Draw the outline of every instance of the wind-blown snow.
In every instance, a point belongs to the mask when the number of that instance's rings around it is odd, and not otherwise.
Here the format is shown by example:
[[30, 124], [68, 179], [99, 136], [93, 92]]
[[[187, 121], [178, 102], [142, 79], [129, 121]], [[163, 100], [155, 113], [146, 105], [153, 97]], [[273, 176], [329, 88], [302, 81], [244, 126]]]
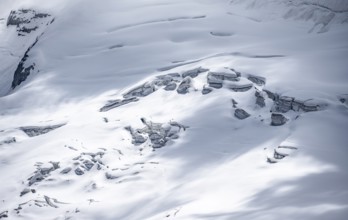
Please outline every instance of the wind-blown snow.
[[[348, 126], [348, 40], [347, 15], [348, 6], [346, 1], [248, 1], [178, 0], [62, 1], [0, 1], [0, 218], [19, 219], [238, 219], [345, 219], [348, 214], [347, 132]], [[5, 26], [10, 11], [27, 8], [50, 15], [55, 20], [49, 23], [35, 20], [39, 28], [20, 37], [15, 26]], [[37, 38], [37, 42], [30, 50], [25, 65], [35, 64], [35, 69], [17, 88], [11, 88], [14, 73], [23, 56]], [[302, 103], [302, 108], [281, 112], [276, 105], [287, 105], [276, 99], [272, 100], [271, 95]], [[220, 88], [202, 92], [210, 86], [208, 75], [212, 73], [224, 75]], [[277, 111], [286, 117], [285, 125], [273, 126], [271, 111]], [[109, 108], [110, 103], [129, 98], [126, 94], [135, 89], [137, 98], [116, 107]], [[235, 117], [235, 109], [242, 109], [250, 115], [244, 119]], [[184, 81], [184, 93], [176, 91]], [[165, 88], [170, 83], [176, 86], [174, 90]], [[163, 140], [163, 148], [155, 143]], [[256, 79], [263, 79], [265, 83], [257, 83]]]

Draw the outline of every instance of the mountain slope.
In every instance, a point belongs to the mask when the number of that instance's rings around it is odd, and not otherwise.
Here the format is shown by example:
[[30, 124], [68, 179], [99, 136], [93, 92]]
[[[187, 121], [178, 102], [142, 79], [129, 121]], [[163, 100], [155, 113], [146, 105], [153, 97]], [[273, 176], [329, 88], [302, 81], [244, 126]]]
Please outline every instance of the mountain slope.
[[[1, 14], [5, 19], [0, 22], [1, 50], [0, 81], [1, 87], [0, 110], [0, 195], [1, 199], [0, 218], [17, 219], [278, 219], [344, 219], [348, 214], [346, 156], [348, 115], [347, 34], [346, 14], [344, 1], [308, 1], [304, 5], [294, 1], [237, 1], [156, 1], [152, 0], [132, 1], [127, 0], [98, 2], [86, 0], [82, 1], [19, 2], [2, 1]], [[38, 24], [38, 28], [20, 37], [17, 25], [7, 25], [10, 11], [33, 10], [38, 14], [49, 14], [47, 20], [31, 19], [22, 25]], [[11, 86], [20, 62], [26, 68], [35, 63], [35, 67], [19, 85]], [[325, 25], [319, 27], [318, 21], [328, 13], [335, 13], [335, 18]], [[267, 11], [281, 8], [271, 17], [267, 15]], [[313, 9], [312, 17], [302, 17]]]

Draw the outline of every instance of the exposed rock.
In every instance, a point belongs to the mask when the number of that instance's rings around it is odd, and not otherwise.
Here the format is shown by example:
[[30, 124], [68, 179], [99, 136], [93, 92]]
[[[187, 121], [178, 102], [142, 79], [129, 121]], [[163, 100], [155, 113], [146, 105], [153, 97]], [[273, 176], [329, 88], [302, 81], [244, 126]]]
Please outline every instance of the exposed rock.
[[125, 98], [138, 97], [144, 97], [156, 91], [156, 89], [153, 83], [149, 82], [146, 83], [142, 85], [132, 89], [122, 96]]
[[78, 175], [83, 175], [84, 173], [84, 171], [79, 167], [75, 169], [75, 174]]
[[[95, 165], [97, 170], [100, 170], [105, 166], [102, 160], [103, 156], [105, 153], [101, 151], [94, 153], [84, 152], [80, 154], [80, 155], [72, 159], [77, 162], [72, 163], [75, 167], [74, 171], [76, 175], [82, 175], [86, 172], [90, 171]], [[66, 168], [60, 172], [61, 174], [65, 174], [69, 173], [72, 169], [71, 167]]]
[[250, 81], [260, 86], [265, 85], [266, 81], [267, 80], [263, 77], [253, 75], [249, 75], [248, 78]]
[[185, 78], [188, 76], [192, 78], [195, 78], [196, 77], [201, 73], [208, 71], [208, 69], [205, 69], [201, 67], [200, 67], [190, 70], [187, 71], [182, 73], [182, 77]]
[[223, 87], [223, 83], [211, 82], [209, 82], [209, 86], [214, 88], [219, 89]]
[[313, 100], [306, 100], [308, 101], [304, 101], [303, 104], [302, 110], [306, 112], [317, 111], [319, 110], [320, 106], [318, 103]]
[[45, 165], [40, 165], [34, 173], [34, 175], [27, 180], [29, 180], [28, 185], [30, 186], [35, 183], [43, 180], [50, 175], [51, 172], [59, 168], [59, 162], [52, 162], [51, 160], [51, 162]]
[[303, 108], [304, 104], [303, 101], [297, 100], [295, 98], [291, 104], [291, 109], [294, 111], [299, 111]]
[[274, 126], [280, 126], [285, 124], [288, 120], [286, 117], [279, 113], [272, 113], [271, 118], [271, 122], [272, 120], [271, 125]]
[[230, 69], [226, 68], [218, 68], [210, 71], [207, 76], [207, 81], [210, 87], [217, 88], [222, 88], [224, 83], [224, 81], [239, 81], [240, 74], [239, 76], [237, 73]]
[[291, 110], [293, 101], [294, 101], [294, 98], [286, 96], [280, 96], [276, 102], [275, 103], [275, 107], [274, 105], [275, 111], [276, 111], [284, 113], [289, 112], [287, 111]]
[[59, 125], [45, 126], [34, 126], [20, 127], [19, 129], [26, 133], [29, 137], [32, 137], [40, 135], [45, 134], [51, 131], [61, 127], [65, 125], [66, 124], [57, 124]]
[[44, 175], [40, 173], [40, 171], [36, 173], [35, 172], [34, 176], [33, 176], [27, 180], [29, 180], [29, 184], [28, 182], [29, 186], [30, 186], [35, 183], [38, 182], [42, 181], [45, 177]]
[[164, 89], [164, 90], [168, 91], [172, 91], [176, 89], [177, 88], [177, 84], [174, 82], [170, 82], [172, 83], [167, 84]]
[[183, 80], [178, 87], [177, 92], [180, 94], [185, 94], [189, 92], [189, 88], [191, 87], [192, 81], [190, 77], [187, 77], [183, 79]]
[[171, 126], [179, 128], [179, 132], [182, 128], [184, 131], [188, 128], [190, 127], [188, 126], [186, 126], [177, 122], [173, 121], [171, 121], [169, 122], [170, 126]]
[[202, 90], [202, 94], [205, 95], [213, 91], [213, 89], [209, 87], [208, 87], [205, 85], [204, 85]]
[[339, 101], [343, 104], [344, 104], [348, 105], [348, 94], [342, 94], [338, 96]]
[[37, 25], [36, 27], [29, 28], [25, 27], [21, 27], [18, 31], [24, 33], [22, 32], [26, 33], [29, 33], [38, 29]]
[[279, 149], [285, 149], [296, 150], [299, 148], [292, 146], [278, 146]]
[[178, 82], [179, 77], [180, 79], [180, 74], [176, 73], [168, 73], [170, 74], [156, 76], [156, 79], [153, 81], [156, 86], [166, 86], [171, 83]]
[[281, 96], [268, 90], [263, 90], [268, 96], [268, 97], [274, 101], [274, 105], [272, 109], [274, 111], [280, 112], [284, 113], [289, 111], [289, 110], [309, 112], [313, 111], [317, 111], [320, 110], [320, 104], [314, 100], [310, 99], [311, 100], [302, 101], [296, 98], [287, 96]]
[[18, 26], [22, 24], [26, 24], [30, 23], [32, 19], [43, 18], [49, 17], [50, 15], [46, 13], [39, 13], [34, 10], [30, 9], [20, 9], [22, 10], [15, 11], [11, 11], [9, 16], [7, 20], [7, 26], [14, 25], [14, 26]]
[[66, 167], [68, 168], [65, 168], [59, 173], [64, 174], [70, 173], [69, 172], [73, 169], [71, 167]]
[[244, 92], [249, 90], [254, 86], [251, 84], [240, 85], [234, 84], [236, 85], [230, 85], [229, 88], [230, 89], [236, 92]]
[[261, 107], [265, 107], [265, 99], [261, 93], [262, 92], [257, 91], [255, 92], [256, 100], [256, 104]]
[[8, 144], [15, 143], [16, 142], [16, 138], [14, 137], [10, 137], [12, 138], [8, 138], [2, 141], [0, 141], [0, 145]]
[[274, 153], [274, 158], [277, 159], [282, 159], [287, 156], [288, 156], [288, 154], [284, 154], [280, 152], [278, 152], [275, 148]]
[[132, 137], [132, 144], [137, 145], [141, 144], [146, 142], [147, 138], [142, 134], [137, 131], [135, 131], [129, 126], [130, 127], [126, 127], [126, 131], [127, 130], [131, 133]]
[[244, 110], [239, 108], [236, 108], [234, 113], [235, 117], [241, 120], [242, 120], [247, 118], [251, 115]]
[[0, 219], [3, 218], [8, 218], [8, 211], [4, 211], [0, 213]]
[[238, 102], [233, 99], [232, 100], [232, 104], [233, 108], [237, 108], [237, 106]]
[[30, 192], [31, 192], [30, 188], [26, 188], [22, 190], [20, 194], [21, 197], [26, 194]]
[[277, 161], [275, 159], [267, 157], [267, 162], [271, 164], [277, 163]]
[[7, 26], [16, 26], [17, 28], [18, 36], [25, 36], [25, 34], [37, 30], [40, 24], [45, 24], [43, 23], [49, 24], [47, 19], [43, 19], [52, 16], [46, 13], [39, 13], [34, 10], [30, 9], [23, 9], [15, 11], [11, 11], [9, 16], [7, 20]]
[[[44, 13], [39, 13], [34, 10], [28, 9], [22, 9], [17, 11], [11, 11], [11, 12], [7, 20], [7, 26], [16, 26], [17, 30], [19, 36], [24, 36], [29, 33], [38, 29], [40, 25], [45, 24], [49, 24], [49, 20], [43, 18], [51, 17], [51, 15]], [[38, 41], [37, 37], [33, 44], [27, 49], [17, 67], [15, 71], [14, 76], [12, 83], [12, 90], [26, 80], [27, 78], [35, 68], [35, 62], [28, 62], [29, 52], [35, 45]], [[52, 23], [53, 19], [51, 22]]]
[[273, 100], [273, 101], [277, 101], [279, 97], [279, 95], [268, 90], [264, 89], [263, 88], [264, 93], [265, 91], [268, 97], [269, 98]]
[[237, 77], [241, 77], [242, 73], [241, 75], [241, 72], [234, 70], [236, 69], [231, 68], [229, 69], [235, 73]]
[[81, 155], [81, 156], [86, 155], [87, 155], [94, 159], [97, 157], [102, 158], [105, 153], [101, 151], [94, 153], [87, 152], [83, 152]]
[[301, 110], [305, 112], [318, 111], [320, 108], [320, 104], [319, 104], [313, 100], [302, 101], [295, 98], [291, 104], [291, 109], [295, 111], [299, 111]]
[[34, 71], [35, 65], [35, 63], [27, 64], [26, 62], [29, 56], [30, 55], [28, 55], [31, 49], [35, 46], [38, 41], [38, 37], [33, 44], [27, 49], [17, 67], [15, 71], [14, 76], [12, 83], [12, 89], [13, 89], [25, 81], [30, 74], [33, 69]]
[[108, 101], [108, 103], [100, 109], [100, 112], [105, 112], [110, 110], [114, 108], [121, 107], [119, 106], [125, 105], [129, 103], [138, 101], [140, 100], [136, 97], [129, 97], [131, 98], [126, 98], [122, 100], [118, 99], [116, 100], [112, 100]]
[[58, 206], [54, 204], [50, 197], [46, 196], [44, 196], [44, 198], [47, 204], [48, 205], [54, 208], [58, 208]]
[[30, 18], [25, 18], [25, 16], [20, 16], [27, 13], [30, 12], [28, 11], [32, 12], [32, 10], [20, 10], [18, 11], [11, 11], [9, 16], [7, 20], [7, 26], [13, 25], [18, 26], [21, 24], [29, 23], [30, 22]]
[[159, 79], [163, 77], [169, 77], [167, 76], [174, 78], [179, 78], [182, 76], [178, 73], [168, 73], [170, 74], [160, 75], [156, 77], [159, 78]]
[[207, 76], [207, 81], [210, 87], [217, 88], [217, 89], [222, 88], [223, 84], [223, 80], [224, 80], [223, 76], [219, 75], [216, 75], [210, 72], [209, 72]]
[[94, 166], [94, 163], [90, 162], [92, 161], [86, 160], [83, 162], [85, 169], [86, 167], [87, 172], [88, 171]]
[[106, 172], [105, 175], [106, 178], [112, 180], [112, 179], [116, 179], [120, 177], [113, 175], [108, 172]]
[[141, 118], [142, 123], [146, 126], [144, 128], [140, 129], [133, 130], [133, 129], [129, 127], [125, 128], [131, 133], [132, 137], [132, 143], [136, 145], [144, 143], [148, 138], [151, 142], [153, 148], [159, 148], [164, 146], [169, 140], [176, 139], [178, 138], [178, 134], [181, 130], [182, 128], [184, 131], [189, 127], [178, 123], [174, 121], [169, 122], [168, 124], [157, 123], [151, 122], [153, 121], [148, 121], [144, 118]]

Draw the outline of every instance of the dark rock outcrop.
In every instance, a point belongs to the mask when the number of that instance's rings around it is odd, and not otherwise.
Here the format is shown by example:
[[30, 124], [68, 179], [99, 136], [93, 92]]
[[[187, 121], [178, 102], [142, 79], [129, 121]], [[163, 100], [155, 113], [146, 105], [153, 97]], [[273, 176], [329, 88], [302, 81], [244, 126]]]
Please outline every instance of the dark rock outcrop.
[[149, 82], [147, 82], [142, 85], [132, 89], [123, 95], [124, 98], [126, 99], [134, 97], [143, 97], [147, 96], [152, 93], [156, 91], [156, 89], [153, 83]]
[[263, 77], [253, 75], [249, 75], [248, 77], [248, 81], [249, 80], [254, 83], [260, 86], [265, 85], [266, 83], [266, 79]]
[[35, 69], [35, 63], [28, 64], [26, 62], [29, 57], [29, 53], [31, 49], [35, 46], [38, 41], [38, 37], [33, 44], [28, 48], [17, 67], [15, 71], [14, 76], [11, 87], [13, 89], [19, 85], [26, 80], [29, 75], [30, 75], [31, 71]]
[[192, 81], [191, 77], [187, 77], [185, 78], [184, 78], [182, 82], [180, 84], [177, 89], [177, 92], [180, 94], [185, 94], [189, 92], [189, 88], [191, 87]]
[[175, 82], [179, 82], [179, 78], [181, 77], [179, 73], [168, 73], [170, 74], [156, 76], [156, 79], [152, 82], [157, 86], [166, 86]]
[[257, 91], [255, 92], [256, 100], [256, 104], [261, 107], [265, 107], [265, 99], [262, 94], [261, 92]]
[[[7, 20], [7, 26], [16, 26], [17, 30], [19, 36], [24, 36], [30, 33], [39, 29], [40, 25], [48, 25], [53, 22], [54, 19], [49, 22], [47, 18], [52, 16], [46, 13], [39, 13], [34, 10], [30, 9], [22, 9], [17, 11], [11, 11], [11, 12]], [[27, 49], [17, 67], [15, 71], [13, 80], [11, 85], [13, 89], [19, 85], [27, 79], [27, 78], [35, 68], [35, 62], [28, 63], [29, 53], [38, 41], [38, 36], [34, 43]]]
[[183, 72], [182, 75], [183, 78], [186, 78], [188, 76], [192, 78], [195, 78], [196, 77], [201, 73], [208, 71], [209, 70], [201, 67], [199, 67], [197, 68]]
[[246, 84], [242, 85], [231, 85], [228, 87], [229, 89], [234, 91], [235, 92], [245, 92], [251, 89], [254, 86], [251, 84]]
[[2, 141], [0, 141], [0, 145], [8, 144], [15, 143], [16, 142], [16, 138], [14, 137], [10, 137], [12, 138], [8, 138]]
[[34, 191], [34, 190], [29, 188], [25, 188], [21, 191], [20, 196], [21, 197], [26, 194]]
[[272, 113], [271, 118], [271, 125], [274, 126], [280, 126], [285, 124], [288, 120], [286, 117], [279, 113]]
[[207, 81], [210, 87], [217, 88], [222, 88], [225, 80], [228, 81], [239, 81], [239, 76], [234, 72], [228, 69], [225, 70], [227, 71], [221, 70], [222, 71], [209, 72], [207, 76]]
[[79, 167], [77, 168], [76, 168], [74, 172], [75, 172], [76, 175], [80, 175], [79, 176], [84, 174], [84, 171]]
[[114, 175], [108, 172], [106, 172], [105, 175], [106, 178], [110, 180], [117, 179], [120, 177], [115, 175]]
[[39, 182], [43, 180], [50, 175], [51, 172], [59, 168], [59, 162], [51, 162], [46, 166], [44, 166], [40, 165], [34, 173], [34, 175], [29, 178], [28, 181], [29, 181], [28, 184], [30, 186], [37, 182]]
[[149, 121], [144, 118], [141, 118], [142, 123], [146, 126], [145, 127], [141, 129], [133, 129], [130, 127], [126, 127], [127, 130], [131, 133], [132, 137], [132, 142], [134, 145], [138, 145], [144, 143], [149, 139], [151, 143], [153, 148], [159, 148], [165, 146], [166, 143], [170, 140], [176, 139], [179, 137], [178, 134], [183, 128], [184, 132], [188, 127], [174, 121], [169, 122], [168, 124], [156, 123]]
[[66, 124], [57, 124], [59, 125], [45, 126], [34, 126], [20, 127], [19, 129], [26, 133], [29, 137], [32, 137], [40, 135], [45, 134], [51, 131], [61, 127], [65, 125]]
[[141, 144], [146, 142], [147, 138], [147, 137], [140, 133], [139, 131], [135, 130], [129, 126], [124, 128], [129, 131], [132, 137], [132, 144], [137, 145]]
[[22, 9], [20, 10], [14, 11], [14, 10], [10, 12], [10, 14], [7, 20], [7, 26], [15, 26], [17, 27], [17, 31], [19, 36], [23, 36], [28, 33], [29, 33], [38, 29], [39, 21], [41, 20], [45, 21], [44, 17], [45, 18], [50, 17], [52, 16], [46, 13], [41, 13], [34, 11], [36, 10], [28, 9]]
[[69, 172], [73, 169], [71, 167], [66, 167], [68, 168], [65, 168], [59, 173], [64, 174], [70, 173]]
[[280, 96], [276, 102], [275, 103], [274, 107], [275, 111], [285, 113], [292, 109], [292, 104], [294, 100], [294, 98], [286, 96]]
[[241, 120], [245, 119], [251, 116], [250, 115], [250, 114], [245, 111], [245, 110], [238, 108], [236, 109], [235, 109], [234, 113], [235, 117]]
[[168, 84], [164, 87], [164, 90], [169, 91], [173, 91], [177, 88], [177, 84], [174, 82], [172, 82]]
[[4, 211], [0, 213], [0, 219], [4, 218], [8, 218], [8, 211]]
[[[97, 170], [101, 170], [105, 166], [102, 160], [103, 157], [105, 153], [101, 151], [94, 153], [88, 153], [84, 152], [82, 153], [78, 156], [72, 159], [77, 162], [73, 164], [75, 168], [74, 171], [76, 175], [82, 175], [86, 172], [90, 171], [92, 168], [96, 167]], [[59, 173], [64, 174], [65, 174], [69, 173], [72, 169], [71, 167], [67, 167]]]
[[304, 101], [298, 99], [294, 97], [285, 96], [281, 96], [268, 90], [264, 90], [262, 91], [266, 92], [267, 96], [274, 101], [274, 105], [272, 109], [272, 111], [274, 111], [284, 113], [288, 112], [289, 110], [298, 111], [302, 111], [307, 112], [316, 111], [320, 110], [321, 106], [316, 101], [311, 99]]
[[137, 97], [129, 97], [131, 98], [127, 98], [120, 100], [122, 99], [112, 100], [108, 101], [108, 103], [100, 109], [100, 112], [105, 112], [110, 110], [114, 108], [121, 107], [119, 106], [125, 105], [129, 103], [136, 102], [139, 100]]
[[238, 102], [233, 99], [232, 100], [231, 99], [233, 108], [237, 108], [237, 106]]
[[205, 85], [204, 85], [202, 90], [202, 94], [204, 95], [208, 94], [213, 91], [213, 89], [209, 87], [208, 87]]
[[268, 98], [269, 98], [274, 101], [277, 101], [279, 97], [279, 95], [268, 90], [264, 89], [262, 90], [267, 94]]

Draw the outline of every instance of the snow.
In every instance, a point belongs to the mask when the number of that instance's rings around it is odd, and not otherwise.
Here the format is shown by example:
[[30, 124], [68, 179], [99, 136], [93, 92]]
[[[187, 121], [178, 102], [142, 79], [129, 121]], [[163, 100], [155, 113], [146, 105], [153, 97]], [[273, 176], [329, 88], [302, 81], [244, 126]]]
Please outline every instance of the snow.
[[[18, 36], [14, 26], [6, 27], [6, 20], [0, 20], [0, 213], [7, 211], [9, 219], [235, 219], [345, 219], [348, 214], [347, 134], [348, 110], [346, 102], [338, 99], [347, 96], [348, 80], [347, 70], [348, 40], [346, 1], [306, 1], [299, 6], [299, 1], [246, 1], [180, 0], [102, 1], [16, 1], [0, 0], [0, 18], [6, 19], [11, 10], [30, 8], [51, 14], [56, 20], [25, 36]], [[134, 102], [103, 112], [98, 111], [110, 100], [123, 99], [123, 95], [130, 90], [153, 80], [160, 75], [186, 72], [200, 67], [208, 70], [194, 77], [187, 94], [180, 94], [175, 91], [166, 91], [160, 86], [155, 86], [156, 91]], [[124, 127], [144, 128], [141, 117], [156, 123], [177, 122], [190, 127], [177, 133], [179, 138], [169, 140], [163, 148], [153, 149], [149, 140], [139, 145], [133, 145], [131, 134]], [[320, 104], [319, 112], [291, 111], [282, 114], [289, 120], [282, 126], [271, 126], [271, 110], [274, 103], [264, 93], [266, 106], [262, 108], [256, 105], [255, 91], [264, 89], [285, 96]], [[11, 89], [13, 74], [24, 53], [40, 35], [38, 42], [30, 51], [27, 65], [34, 62], [37, 69], [18, 87]], [[242, 73], [238, 82], [224, 82], [224, 87], [203, 95], [202, 90], [207, 83], [207, 72], [234, 73], [231, 69]], [[230, 84], [253, 84], [247, 79], [251, 75], [266, 78], [266, 85], [254, 85], [249, 91], [237, 92], [227, 89]], [[19, 128], [46, 126], [64, 125], [37, 136], [30, 137]], [[42, 180], [29, 186], [27, 180], [44, 167], [51, 171]], [[242, 120], [235, 117], [232, 99], [252, 116]], [[334, 13], [335, 17], [327, 26], [317, 26], [328, 13]], [[275, 151], [287, 155], [282, 159], [273, 158]], [[20, 194], [25, 188], [36, 189], [35, 193]], [[90, 170], [83, 168], [85, 161], [94, 162]], [[75, 170], [79, 167], [84, 170], [84, 175], [76, 175]], [[59, 162], [59, 168], [50, 170], [53, 165], [49, 162]], [[302, 17], [310, 11], [314, 9], [312, 17]], [[70, 167], [71, 172], [64, 174], [60, 171]], [[3, 142], [14, 137], [16, 142]], [[293, 11], [293, 16], [283, 16]]]

